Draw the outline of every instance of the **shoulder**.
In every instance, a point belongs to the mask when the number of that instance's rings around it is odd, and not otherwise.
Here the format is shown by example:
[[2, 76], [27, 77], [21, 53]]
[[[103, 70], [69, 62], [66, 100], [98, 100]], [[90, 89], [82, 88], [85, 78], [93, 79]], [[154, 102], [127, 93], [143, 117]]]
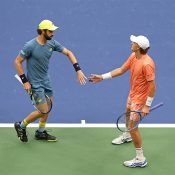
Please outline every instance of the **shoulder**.
[[53, 39], [52, 40], [48, 40], [47, 42], [47, 46], [48, 45], [53, 47], [60, 46], [62, 45], [57, 41]]
[[56, 40], [53, 39], [49, 41], [56, 46], [59, 46], [57, 45], [61, 46], [61, 44]]
[[54, 51], [63, 52], [64, 46], [62, 45], [57, 41], [52, 39], [52, 40], [49, 41], [51, 46], [53, 47]]
[[35, 38], [31, 40], [26, 42], [24, 46], [32, 49], [36, 44], [36, 38]]
[[27, 45], [31, 45], [36, 44], [36, 38], [34, 38], [26, 42]]
[[135, 57], [135, 53], [133, 52], [132, 52], [129, 57], [135, 58], [133, 57]]
[[131, 54], [128, 58], [128, 60], [131, 64], [135, 62], [137, 60], [134, 52], [132, 53]]
[[145, 55], [145, 58], [143, 62], [144, 66], [151, 65], [149, 66], [154, 66], [155, 65], [154, 61], [149, 55]]
[[135, 53], [133, 53], [135, 52], [131, 53], [129, 57], [127, 58], [131, 60], [137, 59], [136, 58]]
[[128, 70], [130, 67], [131, 69], [131, 67], [134, 63], [136, 58], [135, 55], [135, 53], [132, 53], [124, 63], [122, 66], [125, 70]]

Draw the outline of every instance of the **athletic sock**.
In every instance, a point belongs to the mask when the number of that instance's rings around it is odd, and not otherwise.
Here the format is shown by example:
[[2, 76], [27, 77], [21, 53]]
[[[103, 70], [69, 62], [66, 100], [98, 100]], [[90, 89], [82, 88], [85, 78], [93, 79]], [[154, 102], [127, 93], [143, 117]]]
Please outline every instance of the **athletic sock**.
[[143, 151], [142, 147], [140, 148], [136, 148], [136, 157], [142, 160], [145, 159], [144, 154], [143, 156]]
[[39, 132], [43, 132], [45, 130], [46, 122], [39, 122], [39, 126], [38, 130]]
[[26, 129], [26, 128], [28, 124], [28, 123], [25, 119], [21, 122], [20, 126], [22, 129]]

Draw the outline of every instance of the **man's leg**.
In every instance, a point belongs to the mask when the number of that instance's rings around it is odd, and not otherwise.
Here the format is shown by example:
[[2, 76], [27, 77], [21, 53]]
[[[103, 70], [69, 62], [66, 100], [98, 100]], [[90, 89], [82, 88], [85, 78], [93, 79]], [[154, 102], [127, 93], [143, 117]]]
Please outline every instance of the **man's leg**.
[[[44, 114], [44, 116], [43, 114], [41, 118], [40, 116], [39, 126], [38, 130], [36, 130], [35, 134], [35, 138], [38, 140], [42, 140], [51, 141], [49, 142], [57, 141], [57, 138], [56, 137], [49, 134], [47, 132], [45, 129], [45, 128], [47, 121], [48, 118], [48, 114]], [[53, 97], [50, 97], [50, 98], [53, 104]]]
[[56, 137], [49, 134], [48, 133], [45, 129], [45, 126], [47, 121], [48, 115], [46, 116], [45, 114], [40, 120], [39, 124], [39, 128], [36, 130], [35, 134], [35, 138], [38, 140], [45, 140], [51, 142], [57, 141], [57, 138]]
[[[38, 131], [41, 132], [42, 132], [46, 129], [45, 128], [48, 118], [48, 114], [44, 114], [46, 115], [42, 115], [42, 117], [40, 118]], [[52, 102], [53, 105], [53, 97], [51, 96], [50, 98]]]
[[[130, 132], [133, 142], [136, 152], [136, 157], [134, 159], [127, 161], [124, 162], [124, 165], [130, 167], [143, 167], [147, 165], [147, 162], [145, 157], [144, 156], [142, 146], [142, 139], [138, 128], [133, 129], [135, 130], [130, 131]], [[133, 104], [131, 110], [141, 110], [142, 106], [143, 105], [137, 105]], [[138, 116], [132, 115], [134, 116], [130, 116], [130, 120], [131, 120], [135, 121], [139, 119]]]
[[[132, 138], [129, 132], [125, 132], [118, 137], [112, 140], [112, 144], [117, 145], [124, 144], [122, 143], [127, 143], [132, 141]], [[130, 110], [127, 106], [126, 111], [126, 113], [130, 111]], [[127, 121], [126, 124], [127, 126]]]
[[[48, 114], [45, 115], [44, 113], [44, 115], [37, 111], [34, 111], [28, 115], [22, 122], [16, 122], [15, 125], [15, 129], [17, 133], [19, 139], [23, 142], [27, 142], [28, 140], [26, 133], [26, 129], [27, 125], [33, 122], [39, 118], [40, 118], [44, 117], [46, 121], [48, 117]], [[46, 103], [42, 103], [44, 104], [38, 104], [42, 107], [40, 108], [46, 108], [46, 106], [47, 108]], [[42, 92], [41, 94], [41, 98], [43, 98], [42, 96]]]
[[34, 111], [28, 115], [22, 122], [15, 122], [15, 129], [17, 133], [18, 138], [23, 142], [27, 142], [28, 140], [26, 133], [26, 128], [28, 124], [32, 122], [41, 117], [41, 115], [38, 111]]
[[144, 156], [142, 146], [142, 141], [138, 128], [134, 129], [132, 132], [131, 130], [131, 135], [134, 145], [136, 152], [136, 157], [134, 159], [127, 161], [124, 162], [124, 165], [128, 167], [145, 167], [147, 165], [147, 161], [145, 157]]
[[134, 146], [136, 150], [136, 157], [143, 160], [144, 159], [145, 159], [144, 155], [143, 154], [142, 143], [142, 139], [138, 129], [137, 127], [136, 130], [135, 128], [132, 132], [131, 130], [131, 135], [134, 145]]

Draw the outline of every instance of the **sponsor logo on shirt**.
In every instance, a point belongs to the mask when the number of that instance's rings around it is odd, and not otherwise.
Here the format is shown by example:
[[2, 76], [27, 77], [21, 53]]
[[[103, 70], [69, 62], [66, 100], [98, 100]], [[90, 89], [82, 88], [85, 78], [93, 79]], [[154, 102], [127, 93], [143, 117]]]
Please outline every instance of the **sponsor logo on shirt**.
[[51, 48], [49, 48], [50, 53], [52, 51], [54, 50]]

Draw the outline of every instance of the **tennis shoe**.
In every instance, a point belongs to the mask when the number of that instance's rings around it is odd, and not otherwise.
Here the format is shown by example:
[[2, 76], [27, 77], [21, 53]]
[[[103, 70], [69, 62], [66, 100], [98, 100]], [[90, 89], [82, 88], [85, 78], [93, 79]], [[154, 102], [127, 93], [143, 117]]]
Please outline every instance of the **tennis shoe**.
[[132, 167], [130, 168], [137, 167], [145, 167], [146, 166], [148, 162], [147, 162], [146, 158], [140, 159], [136, 157], [134, 159], [127, 161], [124, 162], [124, 165], [127, 167]]
[[130, 133], [126, 132], [123, 133], [123, 134], [113, 140], [112, 139], [112, 144], [119, 145], [125, 143], [131, 142], [132, 140]]
[[35, 133], [35, 138], [38, 140], [47, 140], [45, 141], [53, 142], [57, 141], [57, 138], [56, 137], [49, 134], [48, 134], [46, 130], [42, 131], [44, 132], [39, 132], [37, 129]]
[[23, 142], [28, 142], [28, 139], [26, 133], [26, 129], [22, 129], [20, 126], [21, 122], [15, 122], [14, 126], [17, 133], [18, 138]]

